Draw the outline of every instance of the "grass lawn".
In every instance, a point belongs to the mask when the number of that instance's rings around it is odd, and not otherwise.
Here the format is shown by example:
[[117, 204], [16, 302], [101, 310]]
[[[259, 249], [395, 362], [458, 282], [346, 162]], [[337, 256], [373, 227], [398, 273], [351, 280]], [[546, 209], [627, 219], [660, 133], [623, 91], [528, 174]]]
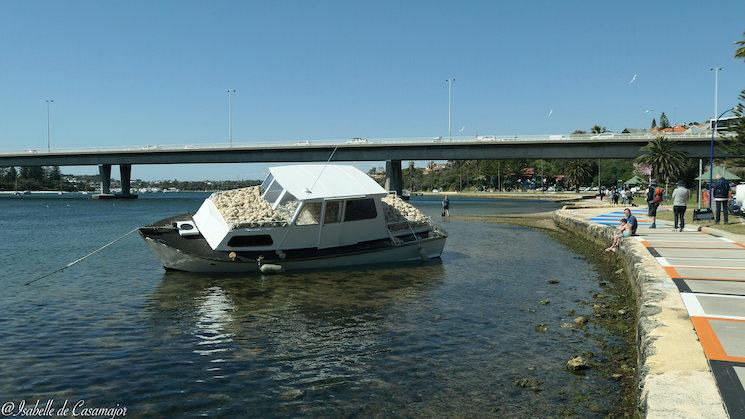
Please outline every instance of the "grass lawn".
[[[696, 207], [695, 202], [693, 204], [688, 206], [685, 215], [686, 225], [693, 225], [710, 227], [736, 234], [745, 235], [745, 224], [741, 223], [742, 218], [730, 214], [729, 217], [730, 224], [716, 224], [712, 221], [698, 221], [694, 222], [692, 219], [693, 213], [693, 209]], [[660, 208], [657, 212], [657, 218], [661, 220], [666, 220], [672, 222], [674, 221], [674, 215], [671, 207], [669, 210]]]

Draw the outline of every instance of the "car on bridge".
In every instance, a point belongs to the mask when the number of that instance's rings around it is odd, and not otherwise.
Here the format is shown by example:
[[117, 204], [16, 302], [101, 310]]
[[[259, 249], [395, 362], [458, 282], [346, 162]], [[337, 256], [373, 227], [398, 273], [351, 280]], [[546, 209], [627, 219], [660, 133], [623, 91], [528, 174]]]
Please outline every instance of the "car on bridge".
[[595, 140], [606, 139], [613, 139], [615, 135], [614, 133], [610, 132], [604, 132], [606, 133], [602, 133], [595, 135], [594, 135], [589, 138]]
[[294, 145], [299, 146], [310, 146], [311, 144], [311, 142], [306, 140], [302, 141], [299, 141], [294, 144]]
[[359, 137], [355, 137], [350, 140], [346, 141], [346, 144], [364, 144], [368, 143], [368, 139]]

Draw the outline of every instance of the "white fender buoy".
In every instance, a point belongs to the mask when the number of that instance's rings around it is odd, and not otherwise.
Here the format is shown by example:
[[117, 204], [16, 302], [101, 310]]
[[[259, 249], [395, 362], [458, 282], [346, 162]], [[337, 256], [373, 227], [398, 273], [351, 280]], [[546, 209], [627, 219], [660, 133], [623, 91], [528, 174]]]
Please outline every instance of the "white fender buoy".
[[281, 265], [271, 264], [262, 264], [260, 267], [260, 272], [264, 274], [274, 274], [281, 273], [285, 270], [284, 269]]

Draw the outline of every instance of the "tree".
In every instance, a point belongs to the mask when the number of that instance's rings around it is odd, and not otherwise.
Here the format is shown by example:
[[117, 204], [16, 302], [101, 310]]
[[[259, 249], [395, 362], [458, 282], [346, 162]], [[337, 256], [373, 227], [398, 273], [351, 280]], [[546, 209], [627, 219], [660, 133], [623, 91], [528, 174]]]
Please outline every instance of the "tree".
[[[736, 49], [735, 55], [735, 58], [745, 60], [745, 39], [741, 40], [735, 42], [735, 44], [740, 46]], [[743, 36], [745, 36], [745, 32], [744, 31]]]
[[583, 130], [576, 130], [571, 134], [587, 134], [587, 132]]
[[594, 125], [591, 129], [590, 133], [593, 134], [598, 134], [607, 132], [607, 131], [606, 127], [597, 125]]
[[657, 128], [657, 123], [655, 118], [653, 118], [651, 125], [651, 129], [653, 129]]
[[653, 175], [663, 180], [666, 186], [672, 179], [685, 170], [687, 163], [687, 153], [675, 149], [677, 142], [668, 139], [662, 136], [659, 136], [640, 149], [641, 155], [635, 159], [635, 163], [651, 165], [653, 171]]
[[[737, 118], [734, 123], [731, 129], [736, 135], [735, 137], [725, 143], [724, 146], [725, 150], [733, 154], [741, 154], [745, 149], [745, 90], [741, 90], [739, 97], [739, 103], [735, 108], [734, 113]], [[745, 39], [735, 42], [739, 46], [735, 53], [735, 58], [745, 60]]]
[[671, 126], [667, 116], [663, 111], [660, 117], [660, 127], [661, 129], [670, 128]]
[[590, 165], [586, 162], [582, 160], [570, 160], [566, 163], [564, 175], [567, 185], [574, 187], [575, 191], [578, 192], [581, 185], [591, 178], [592, 174], [591, 175]]

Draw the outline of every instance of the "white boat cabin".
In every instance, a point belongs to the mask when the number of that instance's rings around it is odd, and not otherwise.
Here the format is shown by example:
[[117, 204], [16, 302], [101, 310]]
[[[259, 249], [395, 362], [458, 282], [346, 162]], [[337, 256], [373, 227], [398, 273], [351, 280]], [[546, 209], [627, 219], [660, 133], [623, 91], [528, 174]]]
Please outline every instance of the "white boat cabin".
[[193, 218], [197, 228], [213, 250], [222, 251], [266, 251], [311, 248], [324, 248], [351, 245], [361, 242], [380, 239], [389, 237], [381, 198], [387, 195], [386, 191], [366, 174], [353, 166], [343, 165], [290, 165], [270, 168], [270, 173], [260, 187], [261, 197], [275, 211], [282, 210], [288, 217], [280, 224], [243, 226], [239, 223], [229, 223], [211, 199], [206, 199]]

